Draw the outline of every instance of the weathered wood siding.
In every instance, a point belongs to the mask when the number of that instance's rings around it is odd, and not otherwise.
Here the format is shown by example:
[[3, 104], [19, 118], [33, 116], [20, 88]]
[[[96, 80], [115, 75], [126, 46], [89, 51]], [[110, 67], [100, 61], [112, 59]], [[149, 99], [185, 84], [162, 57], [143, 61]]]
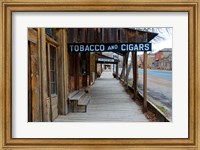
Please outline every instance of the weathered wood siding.
[[52, 113], [50, 107], [50, 97], [48, 97], [43, 101], [45, 102], [45, 106], [43, 107], [45, 107], [44, 114], [45, 120], [42, 120], [46, 122], [47, 122], [51, 120], [51, 115]]
[[[68, 72], [69, 71], [65, 69], [69, 66], [68, 65], [66, 59], [67, 59], [66, 52], [67, 50], [66, 39], [67, 41], [66, 36], [67, 36], [66, 31], [65, 29], [57, 29], [56, 36], [56, 38], [58, 42], [59, 46], [57, 51], [58, 51], [58, 84], [58, 107], [57, 105], [58, 110], [58, 114], [66, 114], [66, 108], [68, 107], [66, 102], [66, 98], [68, 94], [68, 90], [65, 88], [69, 86], [68, 85], [67, 78], [64, 76], [67, 76]], [[54, 107], [56, 106], [51, 106]], [[56, 109], [55, 110], [56, 112]]]
[[51, 105], [52, 109], [51, 107], [52, 115], [51, 113], [52, 117], [52, 122], [58, 115], [58, 96], [54, 96], [56, 97], [52, 96], [51, 99]]
[[[129, 42], [133, 42], [136, 40], [136, 36], [137, 38], [140, 42], [144, 42], [145, 40], [145, 32], [129, 28], [69, 28], [68, 31], [68, 43], [106, 43]], [[137, 32], [138, 34], [135, 33]]]
[[69, 87], [70, 83], [69, 85], [69, 55], [67, 47], [67, 41], [68, 37], [67, 34], [67, 30], [63, 29], [63, 35], [64, 37], [63, 41], [65, 45], [64, 48], [64, 79], [65, 81], [64, 86], [64, 90], [65, 92], [64, 95], [65, 93], [64, 97], [65, 101], [64, 102], [65, 107], [63, 108], [65, 109], [64, 113], [67, 114], [69, 112], [68, 107], [69, 107], [68, 105], [68, 101]]
[[37, 44], [38, 40], [38, 31], [35, 30], [31, 28], [28, 28], [28, 41], [33, 43]]
[[90, 72], [95, 72], [95, 60], [96, 62], [95, 58], [95, 54], [91, 54], [90, 57]]
[[71, 84], [70, 88], [70, 92], [74, 91], [75, 89], [75, 80], [74, 82], [75, 78], [76, 77], [70, 76], [69, 80]]
[[29, 111], [29, 121], [41, 121], [40, 106], [40, 79], [39, 62], [39, 56], [37, 46], [38, 45], [32, 42], [29, 42], [28, 45], [29, 45], [29, 49], [28, 53], [29, 57], [28, 65], [30, 68], [28, 74], [29, 72], [28, 78], [29, 76], [29, 86], [28, 84], [29, 91], [28, 95]]
[[[66, 29], [52, 29], [52, 36], [46, 34], [45, 28], [36, 28], [38, 29], [28, 28], [28, 34], [29, 48], [28, 46], [29, 54], [29, 92], [28, 94], [29, 100], [28, 99], [29, 104], [29, 121], [49, 121], [53, 120], [60, 114], [65, 114], [68, 112], [67, 107], [67, 98], [69, 91], [69, 81], [68, 77], [69, 77], [68, 73], [69, 65], [68, 66], [69, 60], [69, 55], [67, 49], [67, 34]], [[49, 58], [48, 43], [56, 47], [56, 74], [57, 94], [51, 95], [49, 88], [50, 84], [49, 71]]]
[[41, 64], [40, 62], [41, 68], [41, 86], [40, 84], [41, 88], [41, 99], [43, 106], [43, 119], [41, 120], [46, 121], [50, 121], [50, 99], [48, 95], [48, 86], [47, 69], [47, 58], [46, 41], [46, 37], [45, 28], [38, 28], [38, 37], [39, 41], [38, 41], [40, 44], [39, 50], [41, 54]]

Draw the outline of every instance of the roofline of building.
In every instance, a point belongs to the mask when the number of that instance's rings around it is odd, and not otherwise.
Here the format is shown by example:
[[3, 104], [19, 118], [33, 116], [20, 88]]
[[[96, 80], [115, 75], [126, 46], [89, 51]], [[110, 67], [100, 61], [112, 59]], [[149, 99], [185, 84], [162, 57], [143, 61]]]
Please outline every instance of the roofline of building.
[[[148, 41], [147, 42], [149, 42], [159, 34], [154, 32], [156, 32], [142, 31], [143, 30], [133, 29], [133, 28], [125, 28], [125, 29], [133, 30], [133, 31], [139, 31], [139, 32], [148, 33], [148, 37], [150, 37], [150, 38], [148, 38]], [[150, 35], [150, 36], [149, 36]]]

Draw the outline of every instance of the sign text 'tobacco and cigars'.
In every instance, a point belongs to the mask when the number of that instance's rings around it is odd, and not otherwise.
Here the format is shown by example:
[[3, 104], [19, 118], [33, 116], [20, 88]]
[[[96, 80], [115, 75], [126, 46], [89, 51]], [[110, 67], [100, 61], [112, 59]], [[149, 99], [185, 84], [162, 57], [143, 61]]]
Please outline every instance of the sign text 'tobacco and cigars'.
[[68, 50], [71, 52], [107, 52], [111, 51], [120, 52], [126, 52], [143, 51], [150, 51], [152, 50], [152, 46], [151, 43], [110, 43], [103, 43], [99, 44], [68, 44]]

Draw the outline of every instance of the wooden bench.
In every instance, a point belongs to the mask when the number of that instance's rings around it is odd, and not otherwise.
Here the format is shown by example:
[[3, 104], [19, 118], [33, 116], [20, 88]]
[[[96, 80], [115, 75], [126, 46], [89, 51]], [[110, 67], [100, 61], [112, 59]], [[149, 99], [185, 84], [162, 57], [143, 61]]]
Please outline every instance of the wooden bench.
[[86, 93], [85, 90], [81, 89], [82, 90], [77, 90], [71, 93], [70, 93], [68, 97], [70, 106], [73, 108], [72, 111], [73, 112], [77, 112], [77, 107], [80, 106], [84, 106], [85, 108], [85, 112], [87, 112], [87, 106], [91, 98], [91, 96], [88, 96], [90, 95]]

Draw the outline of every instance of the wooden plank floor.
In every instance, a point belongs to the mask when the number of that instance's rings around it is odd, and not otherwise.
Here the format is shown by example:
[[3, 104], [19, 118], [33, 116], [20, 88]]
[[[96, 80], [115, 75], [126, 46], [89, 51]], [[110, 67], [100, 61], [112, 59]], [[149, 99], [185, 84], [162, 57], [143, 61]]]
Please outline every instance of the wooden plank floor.
[[68, 113], [66, 116], [62, 115], [58, 116], [55, 120], [55, 122], [146, 122], [148, 121], [142, 112], [142, 111], [141, 107], [136, 104], [125, 91], [119, 81], [113, 78], [112, 77], [112, 73], [107, 71], [102, 73], [101, 78], [97, 79], [94, 84], [89, 90], [89, 93], [91, 97], [91, 99], [88, 105], [86, 113], [76, 112], [78, 113]]

